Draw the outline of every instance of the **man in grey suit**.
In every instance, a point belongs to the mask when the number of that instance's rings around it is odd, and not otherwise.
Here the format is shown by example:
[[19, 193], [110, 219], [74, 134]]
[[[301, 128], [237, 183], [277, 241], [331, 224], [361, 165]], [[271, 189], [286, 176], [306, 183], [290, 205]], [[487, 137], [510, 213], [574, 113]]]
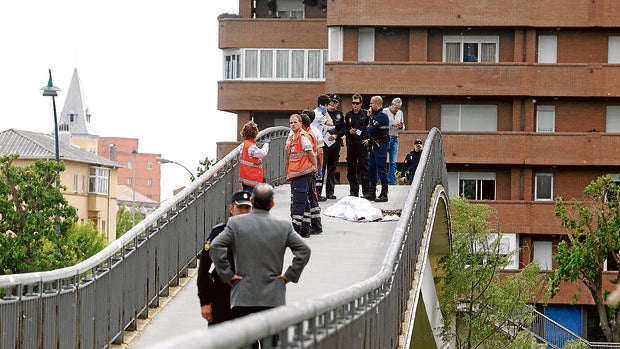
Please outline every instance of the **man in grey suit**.
[[[211, 244], [210, 255], [222, 280], [227, 280], [233, 286], [230, 297], [233, 319], [285, 304], [286, 282], [297, 282], [310, 257], [311, 251], [303, 238], [294, 231], [291, 221], [278, 218], [270, 214], [270, 210], [274, 205], [274, 191], [272, 186], [265, 183], [256, 185], [251, 198], [253, 208], [252, 212], [242, 215], [230, 217], [225, 228]], [[285, 251], [287, 247], [291, 249], [294, 257], [286, 272], [282, 273]], [[227, 258], [227, 250], [229, 246], [233, 249], [235, 272], [231, 270], [230, 262]]]

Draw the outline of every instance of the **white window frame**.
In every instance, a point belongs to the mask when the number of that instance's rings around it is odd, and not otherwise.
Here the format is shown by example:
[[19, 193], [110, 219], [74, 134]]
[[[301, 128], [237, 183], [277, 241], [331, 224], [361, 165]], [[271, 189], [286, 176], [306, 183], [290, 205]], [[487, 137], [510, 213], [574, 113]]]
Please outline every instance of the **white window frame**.
[[153, 182], [152, 178], [148, 178], [147, 181], [147, 186], [152, 186]]
[[479, 186], [482, 184], [481, 181], [494, 181], [493, 192], [493, 199], [483, 199], [486, 200], [496, 200], [497, 188], [496, 173], [492, 172], [448, 172], [448, 182], [449, 188], [458, 188], [455, 192], [450, 191], [450, 197], [463, 196], [462, 181], [471, 180], [476, 181], [475, 186], [476, 184], [476, 198], [470, 200], [483, 200], [480, 195]]
[[290, 18], [303, 19], [305, 15], [305, 7], [303, 2], [298, 0], [280, 0], [276, 1], [277, 9], [276, 13], [278, 18]]
[[553, 64], [557, 63], [557, 35], [538, 35], [538, 46], [537, 59], [538, 63], [545, 64]]
[[334, 62], [343, 60], [343, 27], [339, 26], [332, 26], [328, 28], [328, 61]]
[[606, 111], [606, 127], [605, 132], [610, 133], [620, 133], [620, 106], [607, 106]]
[[553, 266], [552, 265], [553, 245], [551, 241], [534, 240], [532, 245], [533, 247], [533, 260], [537, 262], [540, 266], [541, 270], [552, 270]]
[[[509, 257], [509, 262], [504, 268], [504, 270], [519, 270], [519, 253], [518, 234], [514, 233], [502, 233], [499, 248], [499, 253]], [[493, 241], [498, 238], [498, 234], [494, 233], [491, 234]]]
[[620, 36], [609, 36], [608, 39], [608, 63], [611, 64], [620, 64]]
[[[240, 59], [239, 66], [240, 71], [237, 75], [224, 71], [223, 79], [228, 80], [236, 80], [255, 81], [259, 80], [276, 81], [325, 81], [325, 63], [329, 56], [329, 51], [325, 49], [307, 49], [255, 48], [246, 48], [248, 49], [222, 50], [225, 57], [238, 51]], [[278, 70], [278, 66], [284, 54], [287, 58], [286, 77], [278, 76], [282, 69]], [[303, 62], [300, 66], [296, 64], [296, 59], [301, 57], [299, 53], [303, 53]], [[248, 54], [256, 55], [255, 63], [251, 63], [248, 59]], [[300, 71], [299, 67], [303, 69], [301, 76], [296, 76]], [[226, 69], [226, 60], [224, 64]], [[247, 73], [250, 69], [251, 73]]]
[[[536, 173], [535, 175], [534, 196], [534, 200], [537, 201], [553, 201], [553, 174], [551, 173]], [[547, 177], [550, 178], [550, 197], [548, 198], [539, 198], [538, 188], [539, 186], [538, 179], [543, 177]]]
[[358, 30], [358, 61], [363, 62], [373, 62], [375, 59], [375, 29], [371, 27], [360, 27]]
[[227, 80], [238, 79], [241, 77], [242, 65], [241, 54], [240, 50], [225, 50], [223, 56], [223, 79]]
[[89, 193], [107, 195], [109, 190], [109, 183], [110, 169], [106, 168], [92, 166], [89, 169]]
[[[488, 131], [493, 132], [497, 131], [498, 109], [498, 105], [449, 104], [441, 104], [441, 131]], [[471, 115], [481, 115], [475, 111], [478, 110], [484, 110], [490, 114], [494, 113], [494, 118], [483, 123], [486, 128], [476, 128], [472, 127], [467, 124], [467, 117]]]
[[74, 193], [77, 193], [78, 191], [78, 185], [79, 179], [79, 175], [75, 174], [74, 176], [73, 183], [73, 189]]
[[[536, 132], [555, 132], [555, 105], [536, 105]], [[552, 124], [550, 129], [543, 127], [543, 125], [550, 123]]]
[[464, 58], [464, 45], [468, 43], [478, 43], [478, 52], [482, 52], [482, 44], [495, 44], [495, 54], [494, 52], [495, 60], [492, 62], [482, 62], [485, 63], [495, 63], [499, 62], [499, 36], [494, 36], [458, 35], [443, 35], [442, 58], [442, 62], [447, 62], [447, 44], [459, 44], [459, 61], [453, 61], [456, 62], [476, 62], [481, 63], [482, 56], [479, 54], [475, 61], [466, 61]]

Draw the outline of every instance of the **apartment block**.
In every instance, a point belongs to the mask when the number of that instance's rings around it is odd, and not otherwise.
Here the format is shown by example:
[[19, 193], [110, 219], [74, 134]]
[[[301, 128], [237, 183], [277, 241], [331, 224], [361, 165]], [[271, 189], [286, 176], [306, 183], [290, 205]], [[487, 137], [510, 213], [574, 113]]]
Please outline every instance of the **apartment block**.
[[[219, 21], [219, 47], [223, 53], [224, 76], [218, 83], [218, 109], [238, 114], [238, 126], [253, 117], [261, 129], [276, 125], [287, 125], [290, 114], [315, 105], [317, 95], [325, 93], [337, 93], [343, 96], [342, 111], [350, 110], [351, 95], [358, 92], [364, 96], [364, 108], [372, 95], [382, 95], [386, 107], [394, 96], [402, 98], [406, 129], [400, 134], [399, 162], [403, 161], [415, 138], [423, 138], [432, 127], [441, 128], [448, 167], [450, 193], [493, 206], [498, 212], [499, 230], [505, 234], [505, 247], [519, 250], [511, 268], [517, 270], [535, 259], [546, 271], [554, 267], [552, 256], [565, 232], [554, 215], [554, 197], [582, 199], [582, 190], [590, 181], [603, 174], [611, 174], [617, 181], [620, 170], [620, 48], [620, 2], [609, 0], [586, 1], [576, 0], [524, 1], [502, 0], [425, 1], [417, 2], [392, 0], [320, 1], [284, 0], [239, 0], [239, 13], [222, 15]], [[565, 284], [544, 311], [577, 333], [594, 340], [598, 340], [592, 300], [583, 283]], [[341, 165], [339, 179], [346, 180], [346, 169]], [[218, 151], [229, 149], [231, 145], [219, 144]], [[609, 274], [605, 281], [605, 287], [612, 288]], [[340, 160], [343, 164], [347, 155], [344, 148]]]

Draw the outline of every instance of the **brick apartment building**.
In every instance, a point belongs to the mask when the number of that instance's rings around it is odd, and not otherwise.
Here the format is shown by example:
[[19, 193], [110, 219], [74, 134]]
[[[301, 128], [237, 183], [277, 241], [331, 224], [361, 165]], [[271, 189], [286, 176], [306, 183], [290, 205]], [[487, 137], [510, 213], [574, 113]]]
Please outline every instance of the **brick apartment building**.
[[[403, 161], [415, 138], [423, 138], [432, 127], [439, 127], [443, 134], [451, 195], [463, 195], [472, 200], [491, 205], [499, 213], [499, 229], [505, 234], [506, 244], [520, 250], [509, 269], [517, 270], [534, 259], [546, 269], [553, 268], [552, 255], [564, 232], [553, 213], [555, 196], [582, 198], [582, 189], [598, 175], [611, 174], [617, 179], [620, 169], [620, 50], [620, 2], [612, 0], [587, 1], [577, 0], [534, 1], [494, 0], [430, 1], [365, 0], [349, 1], [319, 0], [239, 0], [239, 15], [220, 15], [219, 47], [223, 52], [225, 72], [219, 84], [218, 108], [238, 115], [238, 127], [253, 117], [261, 129], [276, 125], [287, 125], [290, 114], [315, 105], [317, 95], [328, 92], [343, 95], [342, 112], [350, 110], [350, 96], [357, 92], [364, 96], [365, 108], [371, 95], [383, 95], [385, 107], [393, 97], [402, 97], [406, 128], [400, 138], [399, 161]], [[583, 284], [567, 284], [543, 311], [585, 338], [596, 339], [596, 319], [589, 294]], [[231, 145], [219, 144], [218, 151], [226, 151]]]

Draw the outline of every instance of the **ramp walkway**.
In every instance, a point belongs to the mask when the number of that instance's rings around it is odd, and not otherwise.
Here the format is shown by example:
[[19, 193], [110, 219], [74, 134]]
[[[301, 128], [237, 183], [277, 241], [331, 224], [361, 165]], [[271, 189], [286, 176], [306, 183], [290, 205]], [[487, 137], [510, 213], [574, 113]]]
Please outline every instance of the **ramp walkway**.
[[[380, 268], [393, 234], [397, 221], [357, 223], [322, 214], [324, 233], [319, 235], [313, 235], [306, 241], [312, 249], [312, 256], [298, 284], [288, 283], [287, 288], [287, 304], [295, 303], [325, 295], [361, 281], [377, 273]], [[201, 329], [207, 331], [208, 323], [201, 318], [196, 286], [196, 274], [194, 270], [177, 293], [171, 296], [166, 305], [151, 318], [145, 326], [137, 331], [133, 337], [125, 335], [126, 344], [111, 346], [118, 348], [124, 347], [134, 349], [149, 348], [171, 337]], [[376, 208], [388, 210], [401, 209], [409, 190], [409, 186], [389, 186], [389, 201], [384, 203], [372, 203]], [[284, 218], [290, 218], [290, 185], [276, 186], [275, 207], [271, 210], [274, 215]], [[348, 194], [349, 190], [348, 185], [337, 185], [335, 193], [338, 199], [319, 202], [323, 211]], [[290, 262], [290, 251], [285, 259], [285, 263]]]

